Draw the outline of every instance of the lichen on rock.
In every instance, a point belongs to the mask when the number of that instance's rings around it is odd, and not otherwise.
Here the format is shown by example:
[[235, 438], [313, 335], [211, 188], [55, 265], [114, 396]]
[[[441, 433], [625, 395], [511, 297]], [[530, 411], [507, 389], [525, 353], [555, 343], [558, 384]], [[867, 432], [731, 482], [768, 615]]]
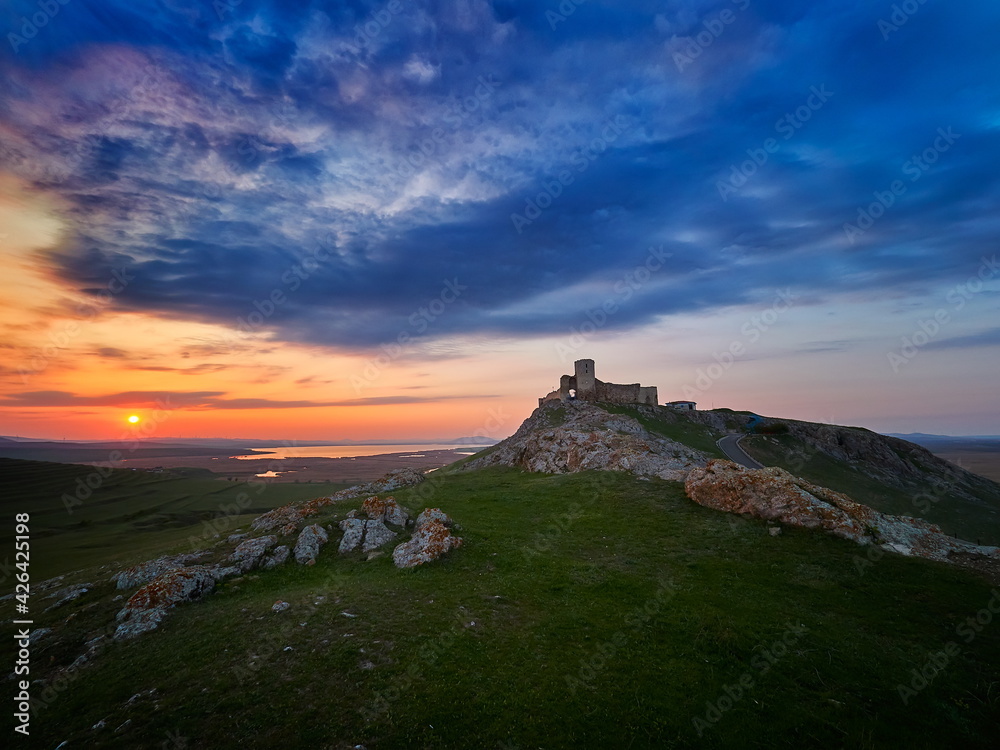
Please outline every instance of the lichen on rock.
[[118, 613], [116, 619], [120, 623], [115, 633], [115, 639], [120, 640], [132, 638], [157, 627], [169, 610], [180, 603], [200, 598], [214, 589], [216, 579], [211, 568], [201, 565], [197, 565], [173, 570], [163, 574], [134, 593]]
[[888, 551], [942, 561], [957, 553], [967, 553], [1000, 560], [1000, 548], [980, 546], [950, 537], [937, 526], [917, 518], [884, 514], [839, 492], [807, 482], [780, 468], [748, 469], [726, 460], [711, 460], [705, 467], [692, 469], [685, 482], [685, 492], [698, 504], [732, 513], [745, 514], [794, 526], [819, 529], [864, 545], [878, 545]]
[[450, 521], [447, 516], [437, 509], [429, 509], [420, 514], [414, 533], [410, 540], [399, 545], [393, 550], [393, 561], [398, 568], [411, 568], [437, 559], [451, 550], [459, 547], [464, 543], [461, 538], [453, 536], [444, 521], [434, 513], [443, 515]]
[[296, 543], [293, 554], [298, 564], [314, 565], [321, 547], [328, 541], [328, 535], [325, 529], [317, 524], [312, 524], [304, 528], [301, 532]]

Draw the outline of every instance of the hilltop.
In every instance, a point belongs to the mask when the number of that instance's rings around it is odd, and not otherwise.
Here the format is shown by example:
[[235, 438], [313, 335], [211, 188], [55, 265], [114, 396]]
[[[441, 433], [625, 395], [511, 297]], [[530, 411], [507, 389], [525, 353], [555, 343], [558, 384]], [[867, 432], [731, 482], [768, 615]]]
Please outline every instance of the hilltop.
[[[98, 560], [38, 593], [36, 625], [52, 629], [34, 645], [35, 694], [43, 697], [33, 724], [37, 740], [51, 745], [160, 748], [308, 746], [337, 748], [468, 747], [992, 747], [1000, 714], [999, 592], [982, 573], [899, 553], [873, 533], [915, 487], [950, 486], [927, 511], [995, 536], [999, 486], [941, 463], [927, 452], [857, 428], [768, 419], [742, 444], [754, 455], [799, 469], [788, 484], [841, 510], [861, 502], [874, 509], [855, 530], [861, 542], [785, 521], [717, 510], [693, 501], [683, 482], [727, 466], [714, 442], [728, 431], [742, 431], [752, 417], [734, 411], [678, 412], [662, 406], [544, 403], [509, 439], [443, 469], [352, 489], [238, 520], [242, 527], [207, 540], [196, 565], [226, 565], [235, 547], [271, 535], [290, 547], [308, 524], [326, 529], [331, 539], [309, 565], [288, 562], [226, 574], [201, 601], [176, 606], [155, 630], [130, 640], [115, 640], [116, 614], [135, 589], [120, 590], [112, 576], [143, 559], [134, 552]], [[399, 570], [388, 553], [337, 553], [342, 531], [366, 510], [365, 494], [391, 495], [412, 516], [436, 506], [453, 518], [464, 543], [432, 563]], [[734, 482], [782, 476], [777, 468], [754, 473], [736, 468], [723, 471]], [[41, 597], [86, 583], [86, 591], [58, 607]], [[67, 681], [65, 669], [81, 656], [88, 656]], [[191, 553], [191, 543], [165, 551]]]

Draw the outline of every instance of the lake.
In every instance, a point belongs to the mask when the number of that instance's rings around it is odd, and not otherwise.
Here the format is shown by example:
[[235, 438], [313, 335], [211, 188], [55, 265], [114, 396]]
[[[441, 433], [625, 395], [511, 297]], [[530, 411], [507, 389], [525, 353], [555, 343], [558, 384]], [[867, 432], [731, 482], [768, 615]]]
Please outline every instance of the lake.
[[242, 460], [267, 459], [272, 460], [300, 457], [347, 458], [394, 453], [421, 454], [433, 450], [463, 449], [463, 453], [472, 454], [488, 446], [475, 446], [448, 444], [428, 444], [424, 445], [398, 444], [396, 445], [306, 446], [280, 446], [255, 448], [252, 450], [269, 451], [267, 453], [238, 455], [231, 457]]

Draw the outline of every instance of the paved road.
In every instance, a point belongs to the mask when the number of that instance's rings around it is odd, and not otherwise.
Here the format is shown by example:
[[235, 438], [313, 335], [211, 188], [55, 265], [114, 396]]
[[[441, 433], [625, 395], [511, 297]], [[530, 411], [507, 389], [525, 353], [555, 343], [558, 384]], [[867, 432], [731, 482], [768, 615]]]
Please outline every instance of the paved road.
[[763, 465], [756, 461], [750, 456], [740, 447], [739, 442], [744, 435], [728, 435], [717, 441], [717, 445], [730, 460], [743, 466], [753, 469], [764, 468]]

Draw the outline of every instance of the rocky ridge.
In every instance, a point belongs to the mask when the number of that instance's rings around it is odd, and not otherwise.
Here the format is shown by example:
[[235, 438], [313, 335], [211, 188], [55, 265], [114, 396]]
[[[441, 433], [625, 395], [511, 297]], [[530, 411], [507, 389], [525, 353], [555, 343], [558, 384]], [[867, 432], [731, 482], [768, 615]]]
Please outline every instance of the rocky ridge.
[[[378, 480], [343, 490], [331, 496], [283, 506], [261, 515], [251, 523], [251, 532], [232, 534], [219, 545], [236, 545], [220, 561], [213, 564], [191, 564], [212, 554], [212, 548], [192, 553], [164, 556], [118, 572], [111, 579], [119, 589], [138, 588], [116, 615], [115, 640], [128, 640], [156, 628], [175, 606], [201, 598], [211, 593], [219, 581], [258, 569], [271, 569], [283, 564], [292, 556], [298, 564], [313, 565], [336, 526], [325, 527], [316, 523], [300, 527], [306, 520], [337, 501], [363, 496], [373, 489], [382, 491], [413, 485], [425, 480], [421, 473], [409, 468], [390, 473]], [[364, 552], [372, 552], [394, 540], [408, 526], [414, 525], [407, 510], [399, 505], [394, 498], [374, 495], [365, 499], [360, 512], [351, 510], [339, 525], [344, 532], [339, 546], [341, 553], [359, 548]], [[451, 536], [452, 519], [438, 509], [428, 509], [418, 517], [413, 537], [397, 546], [406, 550], [393, 558], [398, 567], [411, 567], [436, 559], [462, 543], [461, 539]], [[294, 543], [279, 544], [283, 537], [295, 537]], [[87, 592], [87, 587], [77, 587], [75, 597]], [[390, 529], [387, 523], [399, 528], [400, 532]], [[251, 536], [260, 531], [276, 532]]]
[[462, 470], [472, 470], [493, 466], [509, 466], [527, 471], [561, 474], [593, 469], [629, 472], [641, 477], [657, 477], [668, 480], [683, 481], [689, 470], [697, 466], [703, 466], [711, 457], [682, 443], [651, 433], [636, 419], [627, 415], [613, 414], [594, 404], [582, 401], [548, 402], [538, 407], [512, 436], [500, 442], [481, 457], [475, 458], [462, 466]]

